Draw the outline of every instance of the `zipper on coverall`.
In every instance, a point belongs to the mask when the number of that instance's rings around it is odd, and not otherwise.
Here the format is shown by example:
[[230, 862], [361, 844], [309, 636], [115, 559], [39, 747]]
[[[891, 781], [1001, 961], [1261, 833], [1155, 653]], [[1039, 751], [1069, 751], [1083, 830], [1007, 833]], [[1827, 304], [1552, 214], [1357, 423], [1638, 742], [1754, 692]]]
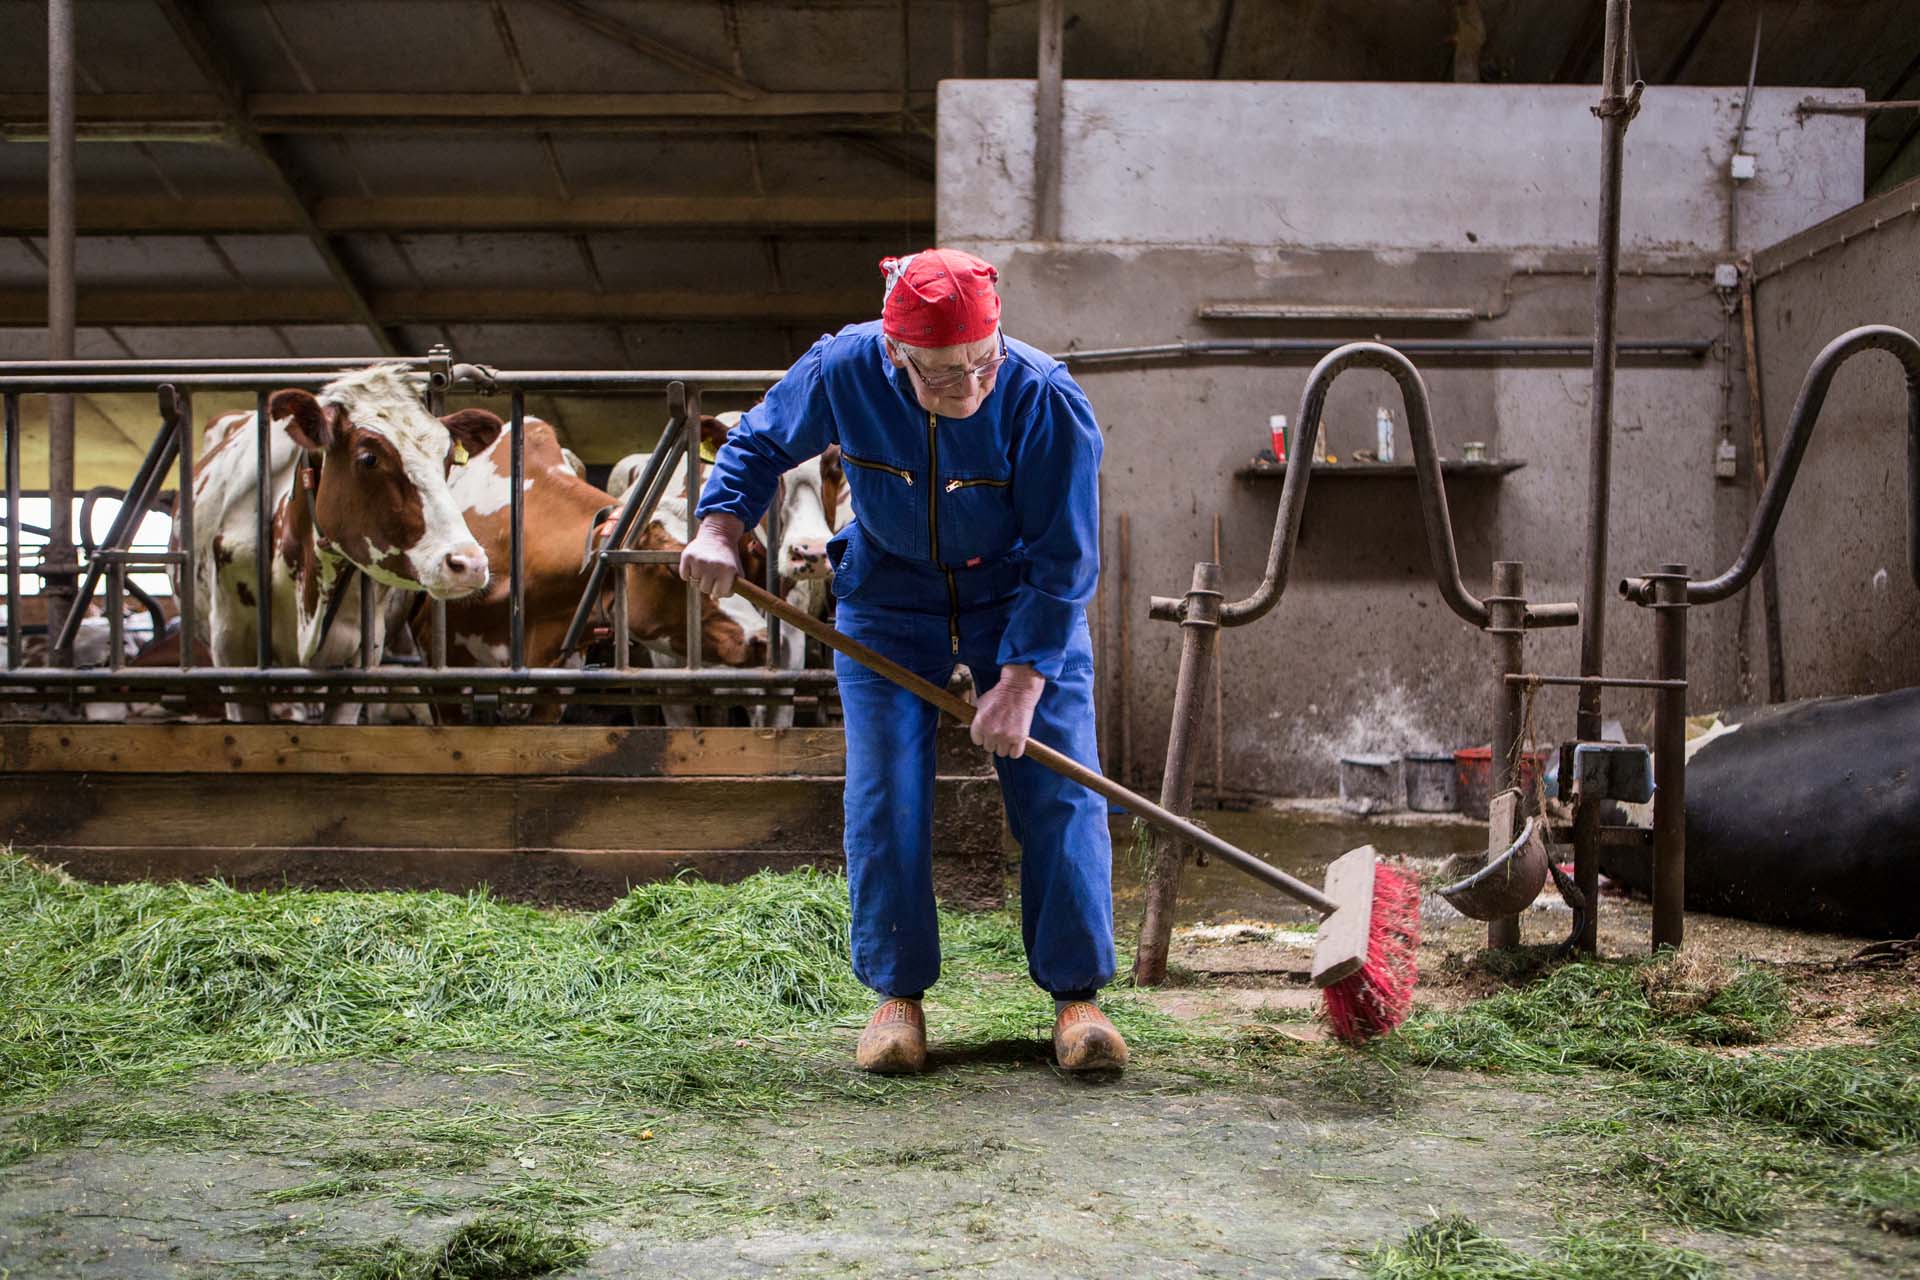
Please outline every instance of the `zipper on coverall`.
[[958, 628], [958, 607], [957, 586], [952, 570], [940, 562], [937, 528], [939, 482], [938, 478], [937, 415], [929, 410], [928, 425], [930, 468], [929, 511], [930, 555], [935, 564], [939, 566], [945, 578], [949, 605], [948, 623], [951, 653], [957, 657], [960, 651]]

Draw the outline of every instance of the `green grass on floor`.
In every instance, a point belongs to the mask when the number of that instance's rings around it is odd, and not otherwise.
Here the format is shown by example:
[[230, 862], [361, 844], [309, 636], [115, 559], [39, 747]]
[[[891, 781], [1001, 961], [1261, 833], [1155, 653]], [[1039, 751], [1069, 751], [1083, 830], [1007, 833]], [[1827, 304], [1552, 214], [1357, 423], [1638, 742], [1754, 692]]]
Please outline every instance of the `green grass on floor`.
[[1718, 1273], [1712, 1262], [1697, 1253], [1652, 1242], [1627, 1227], [1579, 1231], [1537, 1242], [1538, 1250], [1524, 1253], [1510, 1244], [1486, 1233], [1465, 1217], [1455, 1215], [1438, 1218], [1412, 1231], [1399, 1242], [1379, 1246], [1360, 1260], [1372, 1280], [1703, 1280]]

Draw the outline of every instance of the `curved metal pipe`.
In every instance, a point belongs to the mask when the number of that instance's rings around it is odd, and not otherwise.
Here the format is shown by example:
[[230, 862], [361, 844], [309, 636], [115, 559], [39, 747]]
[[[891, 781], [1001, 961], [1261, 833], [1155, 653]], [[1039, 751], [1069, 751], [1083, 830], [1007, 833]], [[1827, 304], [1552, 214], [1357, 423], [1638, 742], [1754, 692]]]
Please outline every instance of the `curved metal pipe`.
[[[1765, 559], [1832, 382], [1840, 367], [1855, 355], [1874, 350], [1886, 351], [1900, 361], [1906, 376], [1907, 392], [1908, 553], [1910, 576], [1920, 590], [1920, 340], [1894, 326], [1872, 325], [1852, 329], [1827, 344], [1810, 366], [1789, 420], [1787, 433], [1741, 549], [1732, 565], [1711, 579], [1688, 583], [1688, 604], [1718, 603], [1746, 587]], [[1638, 605], [1651, 605], [1655, 594], [1651, 578], [1627, 578], [1618, 585], [1621, 596]]]
[[[1411, 441], [1431, 566], [1443, 600], [1460, 618], [1483, 630], [1489, 623], [1488, 605], [1469, 591], [1462, 580], [1431, 418], [1430, 401], [1422, 377], [1405, 354], [1383, 343], [1355, 342], [1340, 347], [1319, 360], [1306, 381], [1296, 421], [1301, 425], [1298, 440], [1289, 444], [1295, 458], [1310, 458], [1320, 429], [1326, 397], [1334, 379], [1350, 368], [1367, 367], [1386, 372], [1399, 386]], [[1220, 606], [1220, 625], [1239, 626], [1259, 620], [1277, 604], [1288, 579], [1311, 472], [1310, 466], [1292, 465], [1287, 470], [1263, 579], [1250, 597]], [[1528, 608], [1528, 626], [1573, 625], [1578, 619], [1577, 605], [1559, 604]], [[1149, 615], [1162, 620], [1182, 620], [1184, 598], [1153, 597]]]

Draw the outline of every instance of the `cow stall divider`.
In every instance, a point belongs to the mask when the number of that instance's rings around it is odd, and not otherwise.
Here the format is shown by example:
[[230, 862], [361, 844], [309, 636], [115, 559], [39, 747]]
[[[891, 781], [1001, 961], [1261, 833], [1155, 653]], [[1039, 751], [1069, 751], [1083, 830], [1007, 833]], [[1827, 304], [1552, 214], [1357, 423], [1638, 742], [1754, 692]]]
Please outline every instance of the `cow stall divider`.
[[[677, 564], [678, 552], [634, 548], [675, 479], [686, 478], [689, 539], [701, 480], [699, 429], [702, 393], [759, 393], [783, 376], [781, 370], [609, 371], [494, 370], [438, 349], [403, 364], [429, 412], [506, 398], [510, 535], [507, 666], [456, 667], [444, 604], [435, 603], [418, 659], [377, 658], [371, 578], [356, 572], [362, 604], [356, 659], [326, 670], [295, 666], [273, 650], [272, 556], [262, 554], [252, 589], [260, 638], [252, 665], [204, 665], [196, 651], [195, 520], [196, 400], [250, 398], [259, 423], [252, 519], [262, 547], [271, 547], [277, 490], [268, 467], [268, 399], [281, 388], [314, 390], [374, 360], [87, 361], [0, 365], [7, 495], [7, 662], [0, 674], [0, 732], [0, 842], [100, 879], [220, 876], [240, 886], [298, 882], [328, 887], [476, 887], [547, 901], [606, 903], [634, 883], [690, 871], [713, 877], [839, 862], [845, 744], [839, 729], [680, 728], [503, 723], [506, 706], [820, 703], [833, 692], [833, 671], [703, 665], [700, 593], [688, 584], [685, 666], [635, 666], [625, 599], [629, 566]], [[153, 396], [159, 425], [106, 533], [85, 555], [80, 601], [106, 600], [111, 639], [105, 667], [29, 665], [21, 644], [24, 562], [19, 521], [24, 400], [86, 392]], [[612, 536], [584, 547], [583, 587], [567, 637], [568, 653], [608, 640], [610, 665], [528, 665], [526, 432], [530, 398], [556, 394], [664, 398], [668, 417], [653, 446], [646, 472], [612, 509]], [[998, 786], [963, 731], [941, 733], [935, 791], [936, 881], [948, 901], [986, 906], [1004, 896]], [[465, 723], [395, 724], [74, 721], [81, 708], [101, 718], [128, 704], [205, 705], [429, 703], [463, 710]], [[179, 584], [180, 657], [157, 667], [124, 660], [122, 617], [131, 572], [170, 570]], [[176, 538], [164, 552], [132, 545], [147, 513], [165, 512], [169, 479]], [[779, 594], [778, 513], [769, 528], [768, 587]], [[592, 611], [610, 592], [615, 603], [602, 629]], [[65, 621], [69, 644], [85, 608]]]
[[[1399, 389], [1410, 437], [1431, 570], [1442, 599], [1458, 617], [1495, 638], [1498, 672], [1521, 670], [1527, 629], [1577, 625], [1580, 610], [1572, 603], [1530, 604], [1524, 597], [1524, 567], [1515, 561], [1496, 564], [1495, 593], [1482, 601], [1462, 581], [1427, 389], [1408, 356], [1382, 343], [1360, 342], [1339, 347], [1322, 358], [1308, 376], [1297, 412], [1298, 438], [1288, 443], [1294, 458], [1310, 458], [1320, 431], [1327, 394], [1337, 376], [1352, 368], [1373, 368], [1389, 374]], [[1160, 806], [1182, 816], [1191, 812], [1198, 757], [1196, 742], [1220, 628], [1247, 625], [1262, 619], [1278, 605], [1288, 583], [1312, 471], [1308, 465], [1287, 467], [1263, 576], [1253, 593], [1239, 601], [1223, 602], [1218, 563], [1199, 562], [1185, 597], [1152, 596], [1148, 616], [1181, 626], [1182, 643]], [[1156, 986], [1165, 981], [1180, 874], [1189, 850], [1186, 843], [1156, 833], [1149, 849], [1145, 904], [1132, 975], [1137, 983]], [[1495, 681], [1495, 791], [1513, 784], [1501, 778], [1516, 776], [1520, 718], [1517, 692]], [[1499, 946], [1518, 923], [1502, 919], [1490, 924], [1490, 938]]]

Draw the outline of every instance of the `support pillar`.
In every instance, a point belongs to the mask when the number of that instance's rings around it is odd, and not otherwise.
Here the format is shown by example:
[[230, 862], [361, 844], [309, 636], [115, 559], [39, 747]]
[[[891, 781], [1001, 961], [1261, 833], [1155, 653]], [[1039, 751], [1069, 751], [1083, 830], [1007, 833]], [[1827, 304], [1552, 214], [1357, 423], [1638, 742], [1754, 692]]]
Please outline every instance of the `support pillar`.
[[[1490, 796], [1523, 785], [1519, 754], [1524, 750], [1522, 717], [1523, 689], [1505, 678], [1524, 671], [1525, 620], [1524, 567], [1521, 562], [1501, 561], [1494, 564], [1493, 591], [1487, 599], [1489, 614], [1488, 634], [1493, 638], [1495, 653], [1495, 695], [1491, 761]], [[1515, 915], [1492, 919], [1488, 925], [1488, 947], [1495, 949], [1517, 948], [1521, 940], [1520, 918]], [[1520, 808], [1523, 813], [1527, 797], [1523, 796]]]
[[[1685, 865], [1685, 794], [1686, 784], [1685, 745], [1687, 690], [1683, 687], [1661, 689], [1656, 695], [1655, 727], [1655, 791], [1652, 949], [1682, 946], [1684, 929]], [[1684, 681], [1687, 677], [1688, 566], [1668, 564], [1652, 577], [1655, 595], [1653, 604], [1657, 678]]]

